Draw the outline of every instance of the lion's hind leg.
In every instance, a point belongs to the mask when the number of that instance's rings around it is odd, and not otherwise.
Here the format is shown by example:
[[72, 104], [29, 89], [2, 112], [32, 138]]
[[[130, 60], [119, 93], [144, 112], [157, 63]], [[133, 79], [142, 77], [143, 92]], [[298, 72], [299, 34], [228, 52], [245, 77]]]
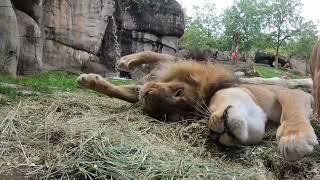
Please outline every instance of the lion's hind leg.
[[99, 75], [95, 74], [83, 74], [78, 77], [77, 81], [80, 86], [85, 88], [92, 89], [107, 95], [111, 97], [117, 98], [131, 103], [135, 103], [139, 101], [139, 96], [140, 86], [138, 85], [130, 85], [116, 86], [105, 80]]
[[318, 145], [317, 137], [311, 124], [309, 119], [312, 112], [312, 108], [311, 105], [313, 101], [311, 95], [308, 94], [299, 90], [289, 90], [281, 91], [281, 90], [277, 92], [279, 101], [281, 105], [282, 109], [281, 119], [280, 122], [281, 124], [277, 131], [277, 135], [278, 147], [279, 153], [288, 160], [297, 160], [302, 158], [313, 151], [314, 146]]

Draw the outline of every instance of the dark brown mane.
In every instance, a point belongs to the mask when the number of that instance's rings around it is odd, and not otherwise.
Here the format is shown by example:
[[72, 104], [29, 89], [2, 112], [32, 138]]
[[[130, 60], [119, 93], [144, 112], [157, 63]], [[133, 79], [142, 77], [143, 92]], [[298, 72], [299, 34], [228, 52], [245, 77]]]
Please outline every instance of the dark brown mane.
[[[220, 89], [231, 87], [237, 85], [237, 78], [232, 73], [225, 69], [222, 65], [209, 63], [201, 63], [194, 61], [180, 61], [178, 62], [163, 63], [155, 72], [156, 80], [148, 82], [144, 84], [143, 92], [152, 91], [161, 91], [161, 93], [156, 94], [153, 99], [144, 104], [149, 114], [179, 114], [183, 117], [188, 116], [183, 113], [194, 111], [198, 108], [203, 108], [199, 105], [207, 106], [213, 94]], [[170, 89], [178, 88], [176, 86], [183, 86], [184, 83], [185, 98], [181, 101], [173, 101], [169, 100], [165, 101], [167, 96], [171, 93]], [[178, 117], [177, 115], [173, 115], [174, 117]], [[144, 102], [143, 95], [142, 97], [141, 97]]]

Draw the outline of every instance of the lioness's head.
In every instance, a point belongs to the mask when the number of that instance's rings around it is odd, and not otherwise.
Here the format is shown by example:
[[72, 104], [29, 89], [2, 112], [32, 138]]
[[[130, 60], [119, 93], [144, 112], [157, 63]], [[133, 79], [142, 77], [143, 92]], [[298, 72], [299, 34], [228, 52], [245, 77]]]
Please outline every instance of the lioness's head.
[[202, 115], [204, 116], [202, 109], [207, 106], [213, 94], [217, 91], [221, 89], [230, 87], [236, 85], [236, 78], [229, 71], [225, 70], [223, 66], [210, 64], [201, 64], [197, 62], [187, 61], [186, 62], [182, 62], [170, 64], [166, 64], [165, 66], [161, 67], [157, 74], [158, 77], [156, 81], [149, 82], [143, 85], [140, 92], [140, 99], [143, 105], [143, 109], [151, 116], [157, 118], [164, 118], [171, 121], [176, 121], [198, 117]]

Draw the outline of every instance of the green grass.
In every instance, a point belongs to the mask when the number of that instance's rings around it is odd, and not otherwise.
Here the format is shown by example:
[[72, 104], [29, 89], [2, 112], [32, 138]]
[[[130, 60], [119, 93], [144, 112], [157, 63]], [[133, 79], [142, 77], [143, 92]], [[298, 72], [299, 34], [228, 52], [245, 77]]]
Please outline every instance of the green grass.
[[111, 80], [110, 81], [110, 82], [116, 85], [128, 85], [137, 83], [137, 81], [133, 80], [117, 80], [113, 79]]
[[[40, 93], [43, 95], [49, 95], [55, 92], [71, 92], [75, 91], [79, 88], [77, 84], [76, 80], [78, 76], [74, 74], [66, 72], [60, 71], [45, 71], [39, 74], [30, 76], [20, 76], [16, 78], [8, 77], [10, 76], [0, 75], [0, 93], [5, 95], [5, 97], [0, 98], [0, 105], [4, 105], [9, 104], [20, 99], [24, 97], [30, 96], [34, 97], [38, 95], [35, 93]], [[31, 88], [31, 90], [35, 92], [28, 95], [22, 93], [18, 90], [14, 88], [5, 86], [4, 84], [1, 85], [1, 83], [13, 84], [24, 86], [27, 88]], [[136, 83], [136, 81], [130, 80], [110, 80], [113, 84], [118, 85], [126, 85]], [[99, 92], [90, 91], [97, 94]], [[86, 90], [89, 91], [91, 90]]]
[[9, 104], [12, 102], [16, 101], [18, 98], [23, 96], [24, 95], [20, 92], [19, 92], [13, 88], [2, 86], [0, 84], [0, 94], [3, 94], [5, 97], [0, 98], [0, 105], [4, 105]]
[[[32, 87], [33, 90], [36, 91], [42, 92], [49, 93], [56, 90], [67, 91], [72, 91], [78, 88], [78, 86], [76, 82], [76, 79], [78, 76], [71, 73], [59, 71], [45, 71], [41, 73], [36, 75], [28, 76], [23, 76], [15, 78], [13, 78], [6, 76], [0, 76], [0, 82], [15, 84], [27, 86]], [[127, 80], [111, 80], [112, 83], [116, 85], [125, 85], [135, 83], [135, 81]]]
[[286, 75], [293, 79], [297, 79], [304, 78], [302, 75], [295, 73], [289, 72], [284, 70], [271, 67], [261, 66], [255, 66], [255, 69], [258, 73], [260, 77], [267, 78], [280, 77], [284, 75]]
[[71, 91], [77, 88], [76, 79], [77, 76], [66, 72], [56, 71], [52, 71], [50, 72], [46, 71], [36, 75], [21, 77], [13, 78], [6, 76], [0, 76], [0, 82], [10, 83], [15, 84], [32, 87], [33, 90], [36, 91], [48, 93], [51, 93], [53, 89], [58, 89], [66, 91]]

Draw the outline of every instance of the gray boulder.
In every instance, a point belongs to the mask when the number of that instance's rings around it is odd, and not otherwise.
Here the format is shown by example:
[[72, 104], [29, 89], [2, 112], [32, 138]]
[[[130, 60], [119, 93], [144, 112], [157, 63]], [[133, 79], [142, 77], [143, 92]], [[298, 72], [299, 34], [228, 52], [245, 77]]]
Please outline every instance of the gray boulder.
[[46, 39], [56, 41], [60, 43], [78, 50], [82, 50], [95, 55], [99, 52], [101, 44], [107, 25], [109, 21], [109, 17], [113, 15], [114, 9], [114, 0], [83, 0], [79, 1], [59, 0], [45, 0], [43, 5], [44, 11], [43, 17], [44, 27], [44, 31]]
[[81, 71], [85, 73], [93, 73], [101, 75], [102, 77], [106, 77], [107, 73], [107, 70], [105, 66], [101, 64], [96, 62], [91, 62], [89, 61], [85, 63], [82, 66]]
[[[149, 50], [162, 53], [175, 54], [178, 49], [178, 42], [184, 31], [184, 18], [183, 11], [179, 3], [174, 0], [144, 1], [130, 0], [83, 0], [79, 1], [61, 0], [4, 0], [0, 2], [0, 72], [8, 74], [15, 75], [18, 65], [18, 73], [24, 75], [33, 74], [38, 72], [42, 69], [59, 70], [75, 70], [79, 71], [86, 63], [90, 62], [102, 64], [110, 71], [114, 71], [115, 61], [121, 56], [142, 51]], [[16, 10], [16, 14], [14, 13], [11, 3], [12, 2]], [[21, 54], [19, 54], [19, 45], [21, 48]]]
[[27, 14], [21, 11], [17, 10], [15, 10], [16, 15], [18, 24], [18, 28], [20, 37], [20, 51], [18, 65], [18, 73], [22, 75], [29, 75], [34, 74], [40, 72], [42, 65], [42, 54], [43, 42], [40, 29], [35, 21]]
[[16, 73], [18, 61], [17, 57], [19, 56], [19, 37], [16, 16], [12, 7], [10, 0], [1, 0], [0, 3], [0, 73], [5, 74], [11, 75], [12, 76], [16, 76]]
[[[143, 51], [149, 50], [162, 53], [175, 54], [178, 50], [178, 42], [184, 31], [184, 15], [181, 6], [177, 1], [173, 0], [145, 1], [125, 0], [119, 0], [117, 3], [117, 8], [115, 12], [115, 18], [112, 24], [109, 24], [104, 37], [104, 41], [101, 49], [105, 50], [102, 54], [102, 59], [107, 62], [107, 66], [114, 69], [115, 62], [118, 57], [116, 52], [115, 39], [118, 39], [121, 52], [120, 51], [121, 56]], [[114, 29], [115, 29], [113, 23], [117, 26], [115, 33]]]
[[220, 52], [220, 50], [217, 54], [216, 60], [221, 61], [226, 61], [230, 60], [230, 54], [232, 54], [228, 51], [226, 51]]
[[113, 15], [115, 8], [115, 2], [112, 0], [85, 0], [79, 1], [57, 0], [45, 0], [43, 3], [43, 7], [44, 11], [43, 16], [45, 39], [44, 56], [44, 68], [49, 69], [81, 69], [82, 64], [93, 59], [96, 61], [99, 53], [106, 28], [110, 18], [109, 17]]
[[305, 62], [308, 62], [304, 59], [293, 58], [289, 59], [289, 60], [291, 67], [291, 68], [304, 74], [306, 73], [310, 73], [310, 65], [309, 65]]
[[99, 61], [99, 59], [96, 55], [85, 52], [86, 51], [76, 50], [75, 48], [67, 46], [56, 41], [50, 40], [45, 40], [44, 44], [43, 65], [43, 69], [52, 70], [80, 70], [83, 64], [89, 61], [95, 61], [95, 62]]
[[119, 6], [121, 11], [123, 27], [127, 30], [131, 31], [133, 30], [141, 32], [147, 32], [158, 35], [177, 36], [181, 36], [184, 31], [184, 14], [180, 4], [174, 0], [167, 0], [147, 1], [125, 0], [119, 0]]
[[12, 0], [12, 2], [15, 8], [20, 10], [21, 11], [25, 12], [27, 14], [38, 23], [40, 23], [40, 21], [42, 14], [42, 0]]

